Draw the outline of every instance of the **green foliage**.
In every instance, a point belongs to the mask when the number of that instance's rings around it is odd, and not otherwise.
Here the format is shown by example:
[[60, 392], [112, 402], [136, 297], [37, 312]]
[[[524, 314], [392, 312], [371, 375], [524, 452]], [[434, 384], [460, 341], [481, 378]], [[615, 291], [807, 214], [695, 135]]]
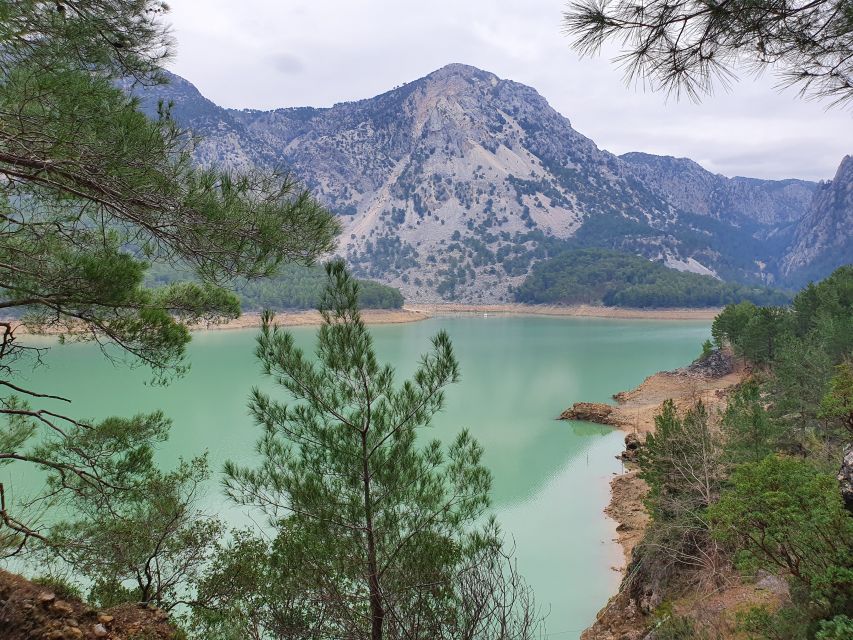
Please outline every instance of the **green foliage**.
[[825, 442], [835, 435], [826, 431], [824, 422], [819, 419], [821, 405], [832, 371], [832, 363], [818, 332], [812, 332], [804, 339], [784, 334], [780, 341], [776, 359], [766, 387], [774, 400], [770, 410], [774, 419], [784, 427], [782, 443], [784, 450], [800, 454], [812, 446], [810, 440], [815, 437]]
[[839, 426], [847, 431], [848, 436], [853, 435], [853, 362], [848, 360], [836, 366], [834, 376], [830, 379], [827, 392], [821, 400], [820, 411], [818, 417], [837, 422]]
[[[244, 309], [282, 309], [295, 308], [302, 309], [317, 308], [327, 281], [323, 267], [308, 267], [290, 266], [283, 268], [278, 276], [270, 279], [248, 283], [238, 290]], [[359, 308], [366, 309], [397, 309], [402, 307], [404, 300], [399, 290], [371, 280], [358, 280], [359, 288], [358, 298]]]
[[838, 615], [829, 620], [825, 620], [820, 622], [815, 638], [817, 640], [846, 640], [853, 637], [853, 618], [846, 615]]
[[[226, 464], [226, 491], [237, 503], [259, 507], [277, 532], [271, 557], [286, 562], [298, 591], [300, 613], [287, 633], [338, 637], [456, 637], [471, 607], [465, 606], [472, 568], [489, 566], [482, 556], [500, 551], [496, 526], [474, 527], [488, 505], [491, 476], [481, 463], [482, 449], [465, 430], [445, 449], [437, 439], [419, 444], [417, 435], [444, 404], [443, 388], [459, 379], [459, 370], [448, 335], [440, 331], [412, 379], [396, 387], [392, 368], [377, 362], [371, 337], [357, 311], [358, 287], [339, 261], [327, 265], [328, 285], [319, 308], [324, 320], [313, 359], [296, 346], [292, 335], [264, 321], [256, 352], [265, 372], [287, 391], [291, 403], [280, 402], [257, 389], [252, 393], [249, 409], [265, 433], [258, 445], [262, 463], [255, 469]], [[513, 620], [520, 593], [504, 588], [503, 593], [514, 601], [503, 609], [505, 637], [528, 637], [527, 623]], [[477, 593], [489, 603], [502, 594], [495, 584], [478, 581]], [[230, 609], [244, 625], [244, 607], [239, 600]], [[474, 621], [490, 628], [497, 620], [487, 618]], [[293, 637], [275, 629], [276, 637]], [[263, 553], [252, 545], [251, 553]]]
[[645, 445], [640, 451], [641, 476], [650, 486], [648, 502], [653, 518], [663, 521], [697, 516], [716, 499], [723, 474], [722, 465], [720, 461], [720, 444], [712, 432], [707, 411], [701, 402], [686, 412], [683, 416], [679, 416], [673, 402], [669, 399], [663, 405], [659, 414], [655, 418], [655, 431], [647, 436]]
[[695, 622], [688, 617], [675, 615], [669, 615], [654, 626], [654, 636], [655, 640], [709, 640], [709, 635], [703, 630], [698, 628]]
[[293, 571], [296, 559], [288, 554], [295, 549], [294, 545], [272, 543], [250, 531], [234, 531], [231, 540], [221, 546], [197, 584], [197, 599], [204, 606], [194, 607], [189, 626], [196, 636], [214, 640], [241, 640], [255, 633], [264, 638], [300, 637], [304, 630], [316, 628], [323, 618], [325, 608], [312, 600], [310, 591], [306, 590], [299, 571]]
[[[809, 286], [795, 297], [790, 308], [758, 307], [749, 301], [727, 306], [714, 321], [711, 334], [718, 348], [731, 348], [754, 365], [753, 376], [730, 394], [718, 431], [710, 426], [701, 403], [680, 417], [671, 401], [665, 402], [639, 459], [641, 475], [651, 487], [647, 501], [652, 520], [642, 541], [634, 550], [627, 589], [639, 601], [650, 592], [667, 598], [687, 583], [712, 576], [717, 557], [726, 566], [731, 558], [749, 576], [765, 569], [790, 579], [790, 601], [773, 611], [757, 607], [739, 615], [739, 629], [749, 637], [782, 640], [847, 637], [853, 605], [853, 519], [844, 505], [836, 473], [849, 432], [846, 426], [850, 414], [853, 299], [853, 267], [843, 267], [819, 284]], [[701, 630], [686, 627], [672, 630], [690, 637]]]
[[[163, 18], [167, 5], [154, 0], [72, 0], [50, 3], [27, 0], [0, 4], [0, 234], [0, 313], [15, 316], [30, 329], [99, 342], [106, 356], [149, 368], [158, 383], [184, 372], [189, 321], [229, 319], [239, 314], [238, 298], [221, 287], [222, 282], [270, 276], [285, 262], [309, 263], [333, 248], [337, 220], [291, 178], [252, 172], [239, 173], [195, 166], [192, 158], [196, 141], [172, 122], [168, 105], [161, 105], [158, 119], [149, 119], [119, 85], [130, 81], [151, 84], [165, 80], [158, 66], [172, 54], [172, 42]], [[158, 415], [125, 420], [114, 418], [95, 424], [77, 420], [46, 403], [71, 401], [25, 388], [17, 377], [20, 364], [33, 365], [40, 351], [17, 340], [12, 323], [0, 321], [0, 462], [27, 462], [53, 473], [55, 496], [77, 490], [75, 478], [106, 496], [116, 497], [125, 480], [140, 481], [138, 470], [154, 442], [162, 438], [165, 421]], [[44, 535], [5, 510], [0, 532], [2, 551], [18, 552], [29, 538], [42, 539]], [[145, 287], [145, 275], [153, 262], [190, 269], [195, 279], [155, 288]]]
[[716, 318], [712, 327], [712, 334], [718, 345], [731, 344], [738, 353], [758, 363], [771, 365], [777, 356], [779, 344], [788, 336], [802, 340], [812, 339], [827, 355], [832, 362], [838, 363], [853, 350], [853, 264], [838, 269], [817, 285], [811, 284], [795, 296], [789, 308], [759, 308], [747, 303], [728, 306]]
[[[238, 296], [242, 310], [258, 311], [265, 309], [277, 310], [294, 309], [313, 309], [317, 307], [326, 284], [325, 269], [321, 266], [283, 265], [278, 274], [269, 278], [247, 281], [233, 282], [232, 287]], [[394, 309], [403, 307], [404, 298], [398, 289], [370, 280], [358, 280], [359, 288], [359, 307], [363, 309]], [[166, 265], [154, 265], [147, 275], [146, 282], [152, 285], [160, 287], [193, 280], [193, 275], [185, 271], [172, 268]]]
[[753, 303], [748, 301], [744, 301], [736, 304], [727, 305], [714, 319], [711, 330], [713, 338], [718, 347], [723, 348], [727, 343], [736, 344], [742, 335], [746, 326], [758, 310]]
[[771, 289], [724, 283], [709, 276], [677, 271], [635, 255], [602, 249], [580, 249], [566, 251], [537, 264], [517, 290], [515, 296], [518, 302], [541, 304], [555, 304], [602, 303], [609, 306], [646, 307], [703, 307], [718, 306], [747, 300], [760, 304], [778, 304], [788, 301], [784, 294]]
[[710, 339], [706, 339], [702, 345], [702, 351], [699, 358], [700, 361], [705, 360], [709, 357], [714, 353], [714, 345]]
[[[161, 413], [138, 415], [128, 419], [113, 417], [97, 422], [79, 422], [53, 412], [41, 412], [14, 397], [5, 404], [8, 419], [0, 431], [0, 466], [22, 462], [36, 465], [48, 473], [46, 494], [53, 497], [51, 504], [62, 503], [80, 490], [103, 501], [117, 499], [125, 489], [142, 487], [151, 469], [154, 447], [165, 440], [170, 424]], [[27, 524], [9, 516], [4, 532], [0, 537], [1, 551], [10, 555], [18, 552], [30, 538], [44, 539], [46, 532], [32, 529]]]
[[665, 596], [675, 590], [680, 574], [690, 570], [713, 576], [719, 567], [715, 543], [710, 537], [706, 511], [719, 495], [724, 470], [718, 441], [711, 428], [707, 411], [701, 403], [679, 416], [673, 402], [668, 399], [655, 419], [655, 432], [647, 436], [646, 445], [639, 450], [640, 477], [650, 485], [646, 505], [652, 517], [643, 540], [635, 549], [629, 571], [634, 578], [627, 585], [631, 597], [641, 599], [645, 589]]
[[743, 464], [733, 471], [729, 486], [709, 512], [716, 536], [737, 550], [738, 566], [749, 574], [760, 568], [784, 572], [791, 576], [793, 597], [796, 604], [806, 609], [814, 622], [840, 613], [848, 615], [853, 611], [853, 519], [844, 507], [835, 478], [807, 461], [787, 459], [771, 455], [760, 462]]
[[778, 307], [758, 307], [743, 329], [743, 333], [737, 345], [739, 352], [750, 361], [756, 364], [767, 364], [774, 361], [777, 355], [779, 338], [784, 332], [783, 324], [786, 318], [786, 309]]
[[144, 479], [109, 496], [85, 482], [74, 481], [70, 486], [72, 493], [67, 505], [72, 519], [54, 524], [49, 536], [50, 543], [44, 551], [48, 562], [56, 555], [79, 576], [92, 584], [88, 599], [100, 607], [109, 607], [124, 602], [152, 603], [169, 610], [180, 602], [187, 601], [187, 589], [205, 565], [222, 532], [220, 521], [200, 513], [196, 505], [201, 485], [210, 478], [205, 457], [183, 463], [172, 473], [159, 472], [148, 457], [143, 466]]
[[745, 611], [738, 613], [736, 617], [738, 630], [746, 633], [748, 638], [752, 639], [781, 640], [797, 640], [809, 638], [809, 622], [808, 617], [800, 607], [788, 605], [773, 611], [761, 606], [752, 607]]
[[783, 428], [779, 442], [789, 452], [803, 453], [816, 445], [837, 450], [847, 431], [845, 413], [845, 390], [850, 385], [846, 382], [844, 362], [853, 351], [853, 267], [847, 266], [839, 269], [817, 285], [810, 285], [796, 296], [789, 308], [761, 308], [745, 303], [726, 307], [713, 323], [712, 334], [718, 345], [731, 345], [735, 353], [764, 368], [767, 381], [765, 385], [771, 417]]
[[779, 426], [773, 421], [765, 408], [758, 383], [754, 380], [749, 380], [731, 394], [721, 421], [721, 429], [725, 439], [724, 457], [730, 463], [755, 462], [763, 459], [769, 454], [777, 449], [781, 435]]

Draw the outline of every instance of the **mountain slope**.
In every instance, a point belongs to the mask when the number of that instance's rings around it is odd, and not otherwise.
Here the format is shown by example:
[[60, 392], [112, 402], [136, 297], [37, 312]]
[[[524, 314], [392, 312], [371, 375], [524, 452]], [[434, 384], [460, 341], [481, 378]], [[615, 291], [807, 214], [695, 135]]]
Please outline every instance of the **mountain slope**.
[[464, 65], [454, 64], [377, 97], [321, 109], [228, 110], [217, 107], [183, 79], [141, 94], [145, 108], [153, 112], [159, 99], [172, 101], [175, 120], [204, 137], [197, 151], [197, 160], [241, 167], [253, 165], [291, 170], [342, 218], [344, 229], [339, 250], [359, 273], [400, 287], [407, 298], [416, 300], [457, 299], [472, 301], [506, 300], [535, 262], [572, 246], [597, 246], [628, 251], [682, 269], [745, 282], [774, 281], [782, 248], [790, 242], [790, 224], [804, 215], [815, 184], [801, 181], [766, 181], [716, 176], [691, 162], [634, 154], [621, 158], [597, 148], [531, 88]]
[[833, 180], [819, 185], [808, 212], [796, 226], [794, 238], [782, 262], [782, 272], [790, 280], [798, 284], [804, 284], [809, 280], [818, 280], [825, 274], [844, 264], [853, 263], [853, 238], [850, 233], [853, 228], [853, 156], [846, 156], [841, 163]]
[[638, 174], [648, 185], [674, 205], [684, 210], [734, 222], [744, 219], [767, 225], [777, 225], [797, 221], [807, 209], [815, 192], [815, 183], [794, 179], [774, 181], [740, 177], [729, 178], [709, 172], [690, 159], [659, 156], [632, 151], [619, 157], [637, 169]]

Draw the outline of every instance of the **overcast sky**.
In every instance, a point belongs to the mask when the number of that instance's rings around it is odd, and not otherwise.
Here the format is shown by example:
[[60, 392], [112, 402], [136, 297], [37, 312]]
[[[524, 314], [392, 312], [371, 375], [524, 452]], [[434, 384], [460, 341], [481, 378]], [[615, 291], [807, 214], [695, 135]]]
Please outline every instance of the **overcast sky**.
[[330, 106], [334, 103], [370, 97], [420, 77], [451, 62], [463, 62], [534, 87], [583, 134], [593, 139], [600, 147], [616, 153], [635, 151], [690, 157], [715, 173], [770, 178], [830, 179], [844, 154], [853, 153], [853, 111], [841, 109], [825, 110], [823, 105], [798, 99], [794, 91], [776, 91], [773, 77], [744, 77], [729, 92], [723, 91], [697, 105], [625, 85], [621, 71], [606, 58], [580, 60], [562, 32], [561, 17], [565, 0], [432, 0], [423, 3], [406, 0], [171, 0], [171, 19], [178, 46], [171, 69], [196, 85], [203, 94], [224, 107], [266, 109], [295, 106]]

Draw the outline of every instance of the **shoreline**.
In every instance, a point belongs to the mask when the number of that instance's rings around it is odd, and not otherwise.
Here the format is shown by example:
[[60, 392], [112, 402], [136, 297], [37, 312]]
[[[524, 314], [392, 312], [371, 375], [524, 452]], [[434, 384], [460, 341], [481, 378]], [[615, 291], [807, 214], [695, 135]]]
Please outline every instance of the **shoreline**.
[[[531, 316], [658, 320], [683, 320], [712, 321], [722, 309], [716, 308], [688, 309], [682, 308], [640, 309], [586, 305], [559, 306], [515, 304], [410, 303], [399, 309], [365, 309], [361, 311], [363, 321], [368, 325], [401, 324], [420, 321], [435, 317], [463, 317], [482, 314], [493, 314], [499, 316]], [[276, 312], [274, 321], [281, 326], [317, 326], [323, 321], [317, 310], [292, 310]], [[246, 312], [236, 319], [223, 323], [192, 327], [192, 331], [217, 330], [236, 330], [260, 327], [260, 312]]]
[[[642, 440], [655, 429], [654, 418], [664, 400], [672, 399], [678, 411], [682, 412], [701, 399], [711, 413], [725, 409], [729, 392], [749, 376], [750, 371], [741, 363], [735, 361], [731, 371], [722, 375], [705, 375], [696, 372], [691, 365], [674, 371], [662, 371], [649, 376], [635, 388], [615, 394], [608, 424], [626, 434], [634, 434]], [[639, 468], [636, 463], [626, 461], [624, 473], [613, 475], [610, 481], [610, 500], [603, 513], [615, 523], [616, 539], [622, 550], [622, 564], [617, 568], [624, 579], [634, 548], [643, 538], [650, 519], [644, 500], [648, 492], [648, 485], [639, 476]], [[581, 634], [581, 640], [605, 640], [610, 638], [629, 637], [644, 625], [644, 621], [635, 604], [628, 597], [621, 587], [598, 612], [595, 622]]]
[[[529, 305], [517, 303], [492, 304], [428, 303], [410, 303], [399, 309], [365, 309], [361, 311], [363, 321], [368, 325], [401, 324], [420, 321], [435, 317], [463, 317], [482, 314], [492, 314], [498, 316], [529, 316], [641, 320], [712, 321], [722, 309], [716, 308], [703, 308], [699, 309], [679, 308], [643, 309], [586, 305], [557, 306], [549, 305]], [[251, 329], [260, 327], [261, 313], [251, 310], [235, 319], [220, 323], [209, 323], [190, 325], [192, 332]], [[273, 318], [277, 325], [286, 327], [319, 325], [322, 321], [320, 314], [315, 310], [287, 310], [277, 312]], [[30, 333], [14, 318], [8, 318], [21, 336]], [[63, 331], [49, 329], [43, 335], [55, 335]]]
[[530, 305], [518, 303], [484, 304], [441, 303], [409, 303], [403, 308], [420, 314], [460, 316], [478, 313], [493, 313], [497, 315], [518, 315], [625, 319], [670, 320], [712, 320], [721, 312], [722, 308], [669, 308], [647, 309], [620, 307], [610, 307], [586, 304], [561, 306], [555, 305]]
[[[367, 325], [402, 324], [424, 320], [430, 317], [426, 314], [405, 308], [400, 309], [367, 309], [361, 310], [362, 319]], [[222, 323], [213, 323], [202, 325], [194, 325], [190, 327], [191, 331], [203, 331], [234, 330], [257, 328], [261, 327], [261, 314], [257, 312], [245, 312], [238, 318]], [[315, 310], [292, 310], [276, 312], [274, 316], [274, 322], [280, 326], [316, 326], [322, 324], [322, 318], [319, 312]]]

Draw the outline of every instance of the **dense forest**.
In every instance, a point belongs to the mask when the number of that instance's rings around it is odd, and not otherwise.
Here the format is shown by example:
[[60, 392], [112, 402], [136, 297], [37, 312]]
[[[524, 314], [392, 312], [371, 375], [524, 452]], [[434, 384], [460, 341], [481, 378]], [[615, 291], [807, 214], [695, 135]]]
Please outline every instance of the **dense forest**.
[[[275, 276], [263, 279], [233, 283], [233, 288], [240, 300], [241, 308], [245, 311], [296, 309], [315, 309], [319, 304], [321, 295], [327, 283], [326, 275], [322, 266], [283, 265]], [[359, 280], [359, 306], [363, 309], [397, 309], [402, 307], [404, 298], [398, 289], [370, 280]], [[161, 286], [177, 282], [192, 276], [163, 265], [153, 265], [150, 271], [148, 280], [151, 285]]]
[[736, 570], [748, 582], [773, 573], [788, 583], [788, 595], [780, 606], [756, 607], [739, 613], [739, 628], [748, 638], [842, 640], [853, 638], [853, 499], [849, 468], [839, 476], [842, 460], [850, 457], [853, 420], [853, 266], [846, 266], [800, 292], [789, 307], [758, 307], [746, 301], [726, 308], [713, 323], [712, 334], [718, 348], [730, 349], [752, 367], [750, 376], [733, 392], [723, 415], [714, 415], [700, 403], [682, 413], [670, 402], [665, 403], [640, 455], [641, 474], [651, 489], [646, 503], [653, 519], [632, 559], [626, 588], [638, 598], [651, 591], [662, 623], [659, 637], [674, 639], [716, 638], [710, 631], [668, 610], [666, 603], [698, 584], [724, 584], [727, 571]]
[[515, 292], [515, 301], [532, 304], [599, 304], [639, 308], [660, 307], [712, 307], [745, 301], [772, 305], [785, 304], [789, 298], [782, 292], [763, 287], [726, 283], [709, 276], [675, 270], [632, 254], [602, 249], [581, 249], [567, 251], [537, 264]]

